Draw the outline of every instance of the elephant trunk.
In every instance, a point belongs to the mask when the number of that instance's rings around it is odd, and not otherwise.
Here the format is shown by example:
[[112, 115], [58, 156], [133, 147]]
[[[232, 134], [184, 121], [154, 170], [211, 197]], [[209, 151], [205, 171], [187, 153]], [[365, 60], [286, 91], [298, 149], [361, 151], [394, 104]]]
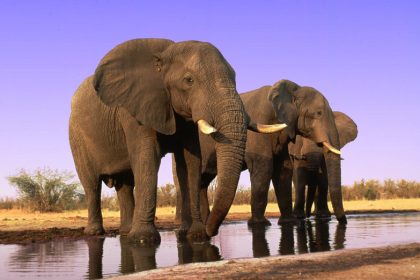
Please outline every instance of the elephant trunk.
[[331, 201], [334, 211], [334, 213], [339, 223], [343, 224], [347, 223], [346, 217], [344, 212], [342, 196], [341, 183], [341, 165], [340, 156], [329, 151], [325, 151], [324, 154], [327, 171], [328, 177], [328, 182], [330, 194]]
[[232, 90], [233, 95], [230, 99], [219, 102], [219, 107], [222, 111], [217, 114], [215, 120], [215, 124], [219, 131], [213, 135], [216, 142], [217, 171], [218, 177], [217, 176], [218, 183], [215, 195], [214, 204], [206, 223], [206, 231], [209, 236], [213, 236], [217, 234], [220, 225], [226, 216], [233, 202], [237, 187], [244, 157], [247, 131], [246, 128], [246, 122], [243, 105], [236, 91]]

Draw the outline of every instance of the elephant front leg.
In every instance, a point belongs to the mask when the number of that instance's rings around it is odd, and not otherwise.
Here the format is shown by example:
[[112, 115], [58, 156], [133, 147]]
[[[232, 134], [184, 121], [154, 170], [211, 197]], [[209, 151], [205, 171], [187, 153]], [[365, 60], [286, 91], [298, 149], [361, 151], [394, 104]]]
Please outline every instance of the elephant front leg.
[[313, 183], [309, 183], [308, 186], [307, 196], [306, 201], [305, 210], [306, 208], [306, 217], [308, 218], [310, 217], [312, 212], [312, 208], [315, 198], [317, 189], [317, 185]]
[[270, 221], [267, 220], [264, 216], [268, 200], [268, 191], [272, 173], [272, 160], [268, 161], [259, 161], [254, 164], [250, 164], [247, 162], [248, 167], [249, 167], [251, 183], [251, 208], [252, 216], [248, 221], [248, 225], [254, 225], [258, 224], [265, 225], [271, 225]]
[[317, 175], [318, 189], [318, 193], [316, 205], [316, 218], [319, 219], [331, 219], [331, 213], [329, 209], [328, 208], [328, 180], [326, 175], [323, 175], [327, 173], [318, 173]]
[[132, 155], [131, 162], [135, 180], [135, 194], [136, 198], [134, 212], [131, 229], [128, 235], [128, 238], [135, 243], [146, 244], [156, 244], [160, 243], [160, 235], [155, 226], [154, 222], [156, 210], [157, 184], [157, 176], [160, 163], [160, 158], [154, 146], [143, 145], [142, 149], [140, 149], [140, 153], [136, 155]]
[[278, 224], [295, 220], [292, 209], [292, 185], [293, 169], [292, 164], [290, 160], [287, 155], [287, 159], [275, 159], [274, 164], [272, 179], [274, 189], [281, 215], [278, 221]]

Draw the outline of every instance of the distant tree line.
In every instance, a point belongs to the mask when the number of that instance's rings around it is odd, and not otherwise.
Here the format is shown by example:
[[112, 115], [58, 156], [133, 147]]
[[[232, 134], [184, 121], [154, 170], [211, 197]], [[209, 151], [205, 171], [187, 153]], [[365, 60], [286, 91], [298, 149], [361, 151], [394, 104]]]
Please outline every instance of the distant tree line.
[[[30, 173], [24, 170], [13, 176], [8, 177], [9, 183], [17, 189], [18, 193], [18, 198], [4, 198], [0, 199], [0, 209], [25, 209], [30, 211], [51, 212], [80, 209], [85, 209], [86, 205], [85, 194], [79, 182], [75, 181], [75, 175], [66, 171], [61, 171], [44, 168]], [[420, 183], [414, 181], [400, 180], [391, 180], [389, 179], [382, 182], [375, 180], [365, 180], [357, 181], [351, 186], [343, 186], [343, 200], [370, 200], [404, 198], [420, 198]], [[176, 187], [172, 184], [166, 184], [158, 188], [157, 193], [157, 207], [176, 206]], [[237, 190], [234, 201], [234, 204], [238, 205], [250, 203], [251, 192], [249, 187], [243, 187], [239, 186]], [[118, 200], [116, 195], [102, 197], [102, 208], [114, 211], [119, 210]], [[208, 191], [208, 196], [210, 204], [212, 204], [217, 183], [215, 179], [210, 185]], [[274, 191], [271, 187], [268, 194], [268, 201], [272, 203], [276, 203], [276, 199]]]

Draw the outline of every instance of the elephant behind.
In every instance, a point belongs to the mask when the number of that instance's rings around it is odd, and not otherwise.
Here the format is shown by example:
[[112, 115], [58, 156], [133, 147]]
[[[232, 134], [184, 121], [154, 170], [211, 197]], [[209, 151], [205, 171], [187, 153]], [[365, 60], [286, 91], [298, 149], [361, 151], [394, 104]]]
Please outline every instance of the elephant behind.
[[[161, 238], [154, 225], [156, 205], [157, 175], [161, 159], [166, 153], [174, 153], [177, 166], [177, 174], [181, 182], [181, 191], [190, 201], [190, 209], [182, 209], [191, 214], [192, 221], [189, 225], [189, 235], [199, 237], [214, 236], [232, 204], [242, 166], [245, 148], [247, 124], [244, 108], [236, 89], [235, 74], [233, 69], [218, 50], [211, 44], [197, 41], [175, 42], [163, 39], [135, 39], [116, 46], [100, 62], [93, 76], [86, 79], [77, 90], [73, 97], [69, 127], [70, 144], [77, 172], [86, 193], [88, 208], [88, 224], [85, 230], [86, 234], [99, 234], [104, 233], [100, 202], [102, 181], [116, 188], [121, 208], [121, 233], [140, 243], [159, 243]], [[198, 129], [210, 135], [214, 142], [217, 158], [217, 163], [220, 167], [219, 178], [220, 186], [213, 209], [204, 226], [200, 216], [199, 187], [201, 171], [201, 156], [198, 135]], [[135, 185], [136, 202], [134, 206], [133, 189]]]
[[[327, 205], [328, 185], [328, 177], [323, 154], [323, 149], [309, 139], [301, 136], [297, 136], [295, 143], [289, 143], [289, 152], [293, 161], [294, 171], [295, 199], [294, 214], [299, 218], [304, 218], [306, 213], [306, 217], [310, 217], [312, 205], [314, 201], [316, 192], [318, 189], [318, 194], [316, 206], [316, 218], [329, 218], [331, 215]], [[358, 133], [357, 124], [348, 116], [341, 112], [335, 111], [334, 115], [336, 126], [338, 131], [340, 144], [339, 149], [343, 148], [346, 144], [355, 140]], [[306, 210], [304, 213], [305, 199], [305, 186], [308, 185], [306, 204]]]
[[[323, 151], [331, 185], [334, 209], [338, 220], [342, 223], [347, 223], [342, 203], [340, 153], [336, 148], [340, 147], [337, 129], [334, 120], [333, 113], [326, 98], [316, 89], [304, 86], [300, 86], [293, 82], [283, 79], [272, 86], [266, 86], [240, 95], [248, 115], [255, 122], [268, 124], [283, 123], [287, 124], [287, 128], [281, 132], [270, 134], [259, 134], [248, 130], [245, 157], [242, 170], [249, 169], [251, 181], [251, 206], [252, 216], [249, 220], [248, 224], [269, 224], [268, 220], [264, 217], [270, 181], [272, 180], [281, 214], [279, 221], [292, 219], [292, 197], [291, 192], [292, 166], [288, 152], [288, 143], [298, 135], [302, 135], [325, 147]], [[218, 164], [217, 156], [214, 146], [214, 140], [204, 134], [200, 134], [202, 158], [201, 197], [201, 214], [204, 221], [209, 214], [209, 209], [207, 195], [207, 189], [210, 182], [223, 171]], [[178, 209], [180, 209], [181, 200], [177, 199]], [[182, 201], [188, 201], [184, 197]]]

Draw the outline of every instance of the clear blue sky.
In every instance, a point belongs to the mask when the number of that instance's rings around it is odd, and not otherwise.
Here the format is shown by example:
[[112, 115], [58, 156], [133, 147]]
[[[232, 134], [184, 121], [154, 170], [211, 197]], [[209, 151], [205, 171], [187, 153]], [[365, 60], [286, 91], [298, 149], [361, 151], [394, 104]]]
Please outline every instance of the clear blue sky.
[[[343, 149], [343, 184], [350, 184], [363, 178], [420, 180], [419, 162], [420, 78], [420, 1], [187, 1], [16, 1], [2, 0], [0, 6], [0, 197], [15, 195], [14, 189], [8, 185], [6, 177], [14, 174], [22, 168], [29, 170], [44, 166], [75, 171], [68, 141], [68, 123], [71, 96], [82, 80], [93, 72], [101, 57], [115, 45], [129, 39], [147, 37], [161, 37], [179, 41], [193, 39], [211, 42], [219, 49], [236, 70], [238, 91], [243, 92], [287, 78], [301, 84], [315, 87], [328, 98], [333, 109], [345, 112], [355, 120], [359, 129], [359, 138]], [[159, 185], [172, 181], [169, 157], [163, 160], [159, 177]], [[249, 185], [249, 175], [245, 171], [240, 180], [241, 185]]]

